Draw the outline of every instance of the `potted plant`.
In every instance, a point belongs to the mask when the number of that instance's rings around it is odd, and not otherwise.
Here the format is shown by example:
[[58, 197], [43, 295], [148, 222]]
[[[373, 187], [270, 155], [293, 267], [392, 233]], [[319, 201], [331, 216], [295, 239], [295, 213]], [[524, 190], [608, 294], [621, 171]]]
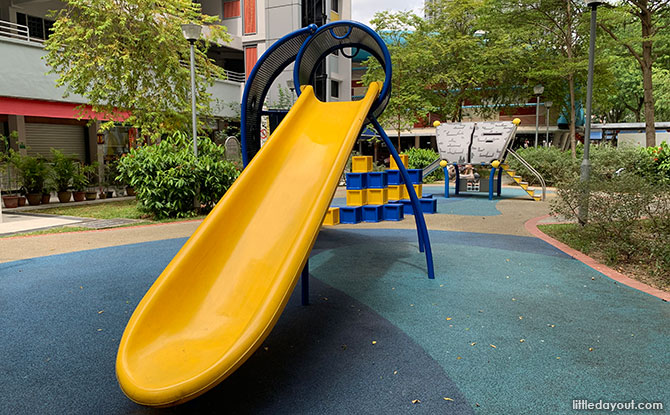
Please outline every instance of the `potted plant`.
[[45, 183], [50, 173], [50, 167], [42, 160], [32, 156], [15, 153], [12, 156], [12, 164], [16, 167], [21, 179], [22, 187], [25, 191], [27, 195], [27, 199], [30, 205], [40, 205], [43, 191], [45, 187]]
[[96, 171], [99, 163], [95, 162], [90, 165], [86, 166], [81, 166], [80, 169], [82, 173], [86, 178], [86, 182], [87, 182], [86, 186], [88, 186], [85, 196], [86, 200], [95, 200], [97, 197], [96, 187], [92, 184], [97, 181], [96, 175]]
[[73, 197], [75, 202], [79, 202], [85, 200], [86, 196], [86, 192], [85, 190], [89, 183], [88, 179], [85, 173], [86, 166], [77, 165], [74, 173], [72, 179]]
[[[45, 182], [45, 186], [42, 191], [41, 204], [46, 204], [50, 203], [51, 196], [51, 192], [55, 190], [49, 179], [49, 181]], [[51, 177], [48, 178], [50, 179]]]
[[55, 149], [51, 149], [53, 157], [53, 162], [52, 166], [54, 183], [58, 196], [59, 201], [62, 203], [69, 202], [72, 194], [69, 190], [74, 176], [76, 172], [76, 167], [74, 161], [71, 157], [66, 156], [60, 151]]

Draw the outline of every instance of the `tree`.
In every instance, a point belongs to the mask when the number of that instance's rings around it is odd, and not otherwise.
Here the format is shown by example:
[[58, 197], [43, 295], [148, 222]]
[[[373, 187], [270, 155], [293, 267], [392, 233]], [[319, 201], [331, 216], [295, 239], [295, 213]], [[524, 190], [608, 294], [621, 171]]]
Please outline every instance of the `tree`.
[[[401, 132], [411, 129], [415, 123], [431, 111], [427, 102], [425, 78], [421, 71], [423, 64], [427, 58], [426, 50], [414, 48], [414, 32], [421, 21], [419, 17], [409, 12], [401, 12], [395, 13], [384, 11], [376, 13], [371, 22], [376, 31], [380, 33], [389, 50], [392, 64], [391, 98], [380, 120], [381, 124], [392, 126], [397, 132], [397, 149], [401, 152]], [[366, 62], [368, 69], [362, 79], [367, 86], [374, 81], [384, 81], [384, 72], [379, 63], [374, 57], [370, 57]]]
[[[658, 55], [654, 49], [654, 45], [658, 40], [659, 36], [664, 36], [667, 45], [667, 31], [670, 21], [670, 2], [666, 0], [626, 0], [616, 9], [606, 10], [604, 18], [599, 25], [606, 33], [627, 50], [639, 65], [642, 75], [644, 112], [646, 136], [646, 146], [655, 146], [655, 122], [653, 77], [654, 73], [653, 67]], [[639, 35], [634, 34], [631, 30], [626, 30], [634, 23], [639, 23]]]
[[66, 0], [66, 7], [54, 13], [57, 19], [53, 27], [53, 32], [46, 43], [46, 61], [59, 76], [57, 84], [66, 87], [66, 94], [74, 93], [84, 96], [95, 113], [83, 115], [106, 120], [109, 127], [113, 121], [126, 118], [126, 123], [142, 128], [144, 134], [156, 135], [188, 126], [190, 112], [190, 90], [189, 45], [182, 35], [180, 25], [185, 22], [208, 25], [205, 29], [206, 40], [201, 38], [197, 43], [196, 54], [198, 112], [205, 115], [209, 114], [211, 98], [205, 89], [218, 78], [224, 78], [223, 70], [207, 58], [206, 51], [211, 42], [226, 42], [230, 39], [223, 26], [213, 24], [218, 18], [201, 14], [200, 4], [187, 0]]

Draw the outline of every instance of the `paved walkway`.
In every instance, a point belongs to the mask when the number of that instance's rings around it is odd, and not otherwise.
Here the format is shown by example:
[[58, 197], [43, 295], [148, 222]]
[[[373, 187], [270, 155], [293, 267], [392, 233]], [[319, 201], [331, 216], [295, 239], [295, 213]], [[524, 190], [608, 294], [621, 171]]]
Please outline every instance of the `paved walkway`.
[[532, 235], [525, 223], [548, 213], [548, 202], [535, 202], [509, 191], [510, 198], [493, 201], [474, 195], [439, 200], [441, 214], [427, 216], [435, 256], [436, 280], [426, 279], [424, 255], [418, 252], [412, 216], [399, 223], [388, 222], [323, 228], [310, 259], [312, 307], [301, 307], [298, 289], [265, 344], [232, 376], [204, 396], [174, 409], [156, 410], [140, 407], [123, 396], [114, 377], [114, 362], [120, 336], [136, 304], [200, 221], [50, 235], [0, 239], [0, 324], [4, 331], [0, 339], [0, 413], [27, 414], [39, 413], [106, 414], [204, 413], [306, 414], [359, 413], [363, 414], [450, 413], [463, 414], [572, 413], [574, 399], [615, 402], [663, 402], [667, 411], [670, 400], [670, 304], [617, 282]]

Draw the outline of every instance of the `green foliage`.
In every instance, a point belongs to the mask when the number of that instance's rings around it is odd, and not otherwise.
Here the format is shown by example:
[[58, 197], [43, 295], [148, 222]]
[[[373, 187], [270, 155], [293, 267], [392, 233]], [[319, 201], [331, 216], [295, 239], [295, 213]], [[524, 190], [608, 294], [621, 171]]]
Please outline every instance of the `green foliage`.
[[59, 150], [51, 148], [52, 158], [52, 162], [53, 178], [56, 189], [58, 192], [67, 191], [70, 187], [77, 171], [76, 163], [73, 157], [65, 155]]
[[193, 155], [192, 142], [186, 133], [177, 132], [163, 139], [157, 145], [148, 145], [133, 149], [121, 159], [118, 166], [119, 174], [118, 180], [123, 181], [134, 187], [138, 199], [143, 209], [151, 213], [158, 219], [173, 217], [189, 217], [197, 213], [193, 205], [194, 199], [199, 192], [199, 199], [205, 210], [211, 209], [219, 200], [240, 173], [233, 165], [225, 160], [224, 148], [217, 145], [207, 138], [201, 138], [198, 142], [198, 158]]
[[195, 23], [206, 25], [207, 40], [202, 38], [196, 44], [197, 87], [198, 113], [207, 116], [210, 112], [211, 97], [205, 89], [217, 79], [225, 78], [223, 70], [206, 57], [206, 51], [210, 42], [224, 43], [230, 40], [223, 26], [214, 24], [219, 18], [201, 14], [201, 4], [187, 0], [167, 0], [159, 2], [151, 0], [129, 0], [121, 2], [102, 0], [65, 0], [66, 6], [53, 14], [56, 18], [51, 35], [44, 45], [47, 51], [46, 61], [59, 76], [58, 85], [65, 86], [67, 93], [81, 94], [97, 114], [84, 114], [107, 121], [106, 126], [113, 126], [113, 121], [127, 117], [127, 124], [143, 128], [143, 133], [156, 136], [188, 125], [190, 110], [190, 78], [189, 59], [189, 44], [183, 37], [180, 24]]
[[76, 191], [85, 191], [87, 187], [91, 186], [93, 183], [97, 167], [97, 163], [90, 165], [82, 165], [77, 162], [75, 171], [72, 180], [72, 188]]
[[12, 152], [11, 158], [11, 162], [18, 170], [23, 188], [30, 194], [42, 193], [45, 187], [45, 181], [49, 178], [51, 171], [50, 166], [43, 160], [27, 155], [22, 155]]
[[571, 219], [577, 219], [580, 205], [588, 205], [588, 220], [587, 225], [577, 228], [576, 232], [587, 254], [589, 249], [595, 249], [605, 254], [606, 260], [612, 264], [637, 262], [647, 264], [652, 272], [660, 276], [665, 276], [665, 284], [670, 284], [670, 251], [667, 243], [670, 239], [670, 186], [653, 183], [638, 175], [625, 173], [608, 179], [593, 180], [586, 184], [576, 179], [563, 183], [558, 189], [558, 199], [552, 202], [552, 213]]
[[651, 165], [661, 181], [670, 182], [670, 147], [667, 142], [663, 141], [658, 147], [648, 147], [643, 150], [648, 157], [648, 161]]
[[[529, 148], [520, 149], [516, 152], [542, 175], [547, 185], [551, 186], [555, 185], [561, 181], [571, 178], [577, 177], [579, 170], [579, 165], [580, 161], [572, 158], [570, 152], [566, 151], [562, 151], [555, 147], [527, 147]], [[513, 157], [509, 155], [506, 160], [512, 169], [526, 181], [533, 185], [539, 184], [535, 176]]]
[[[408, 156], [408, 165], [410, 169], [423, 169], [431, 164], [440, 157], [438, 153], [431, 149], [415, 148], [411, 148], [402, 152]], [[438, 180], [444, 180], [444, 173], [441, 167], [429, 175], [423, 178], [423, 183], [432, 183]]]

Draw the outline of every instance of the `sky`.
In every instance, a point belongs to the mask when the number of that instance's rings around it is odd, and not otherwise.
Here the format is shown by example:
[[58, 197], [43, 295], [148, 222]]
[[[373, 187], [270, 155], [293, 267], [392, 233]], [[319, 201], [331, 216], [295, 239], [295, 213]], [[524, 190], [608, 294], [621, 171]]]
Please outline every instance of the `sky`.
[[417, 14], [422, 15], [422, 10], [424, 2], [423, 0], [352, 0], [352, 20], [359, 21], [367, 25], [377, 11], [386, 10], [401, 11], [412, 10]]

